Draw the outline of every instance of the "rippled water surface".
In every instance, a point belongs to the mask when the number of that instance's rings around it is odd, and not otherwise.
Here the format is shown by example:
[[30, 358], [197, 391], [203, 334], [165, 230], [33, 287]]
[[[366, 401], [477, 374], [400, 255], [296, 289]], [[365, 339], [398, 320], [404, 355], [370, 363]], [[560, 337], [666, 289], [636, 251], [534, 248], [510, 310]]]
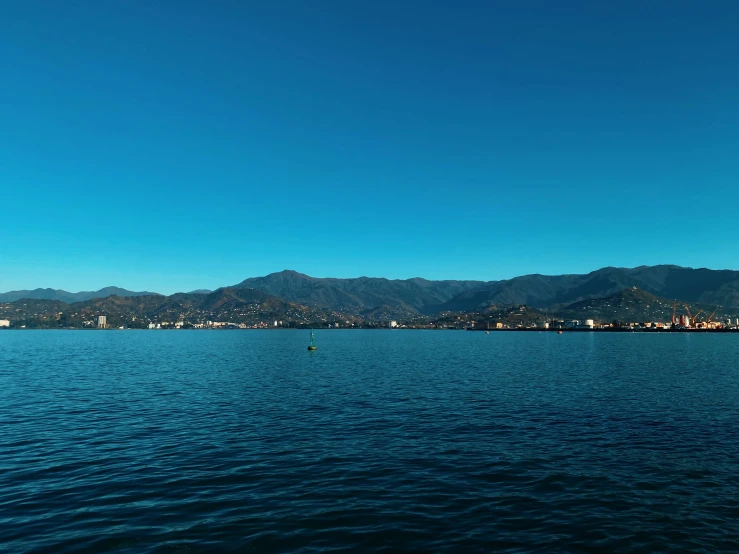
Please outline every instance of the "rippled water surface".
[[285, 331], [0, 331], [0, 550], [11, 552], [299, 552], [355, 551], [726, 552], [739, 550], [739, 335], [490, 333], [411, 331], [318, 331], [318, 352], [306, 352], [307, 332]]

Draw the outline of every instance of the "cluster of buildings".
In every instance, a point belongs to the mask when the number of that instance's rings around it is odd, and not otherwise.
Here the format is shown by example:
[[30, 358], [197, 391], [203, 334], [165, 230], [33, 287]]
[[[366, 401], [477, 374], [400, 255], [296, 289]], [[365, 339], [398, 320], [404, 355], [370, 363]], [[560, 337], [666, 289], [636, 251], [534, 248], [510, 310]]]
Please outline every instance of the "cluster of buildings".
[[[148, 329], [180, 329], [184, 327], [198, 329], [262, 329], [290, 327], [286, 322], [276, 320], [271, 323], [261, 321], [253, 324], [239, 323], [228, 321], [207, 321], [199, 323], [190, 323], [183, 320], [175, 322], [152, 322], [148, 324]], [[337, 329], [339, 326], [339, 322], [334, 324]]]
[[[473, 322], [464, 328], [476, 330], [526, 329], [531, 330], [599, 330], [618, 329], [651, 330], [739, 330], [739, 318], [726, 320], [722, 322], [716, 321], [706, 321], [692, 322], [687, 318], [681, 318], [676, 322], [655, 322], [651, 321], [641, 322], [627, 322], [618, 324], [610, 323], [599, 323], [592, 319], [578, 320], [554, 320], [547, 322], [520, 324], [508, 324], [501, 322]], [[439, 328], [445, 328], [441, 324]]]
[[596, 324], [593, 319], [587, 319], [583, 321], [579, 320], [571, 320], [567, 321], [563, 320], [555, 320], [550, 323], [546, 322], [541, 325], [541, 328], [546, 329], [552, 328], [555, 329], [589, 329], [589, 330], [609, 327], [609, 325], [600, 324]]

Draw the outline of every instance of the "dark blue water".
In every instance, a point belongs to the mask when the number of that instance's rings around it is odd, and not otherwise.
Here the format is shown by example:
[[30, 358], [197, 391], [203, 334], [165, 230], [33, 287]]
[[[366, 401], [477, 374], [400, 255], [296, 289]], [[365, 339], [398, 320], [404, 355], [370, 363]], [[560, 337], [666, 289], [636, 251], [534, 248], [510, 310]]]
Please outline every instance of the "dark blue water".
[[726, 335], [490, 333], [414, 331], [330, 331], [317, 333], [318, 352], [307, 353], [307, 331], [120, 331], [98, 332], [0, 332], [0, 548], [12, 552], [316, 552], [339, 551], [494, 552], [726, 552], [739, 550], [739, 337]]

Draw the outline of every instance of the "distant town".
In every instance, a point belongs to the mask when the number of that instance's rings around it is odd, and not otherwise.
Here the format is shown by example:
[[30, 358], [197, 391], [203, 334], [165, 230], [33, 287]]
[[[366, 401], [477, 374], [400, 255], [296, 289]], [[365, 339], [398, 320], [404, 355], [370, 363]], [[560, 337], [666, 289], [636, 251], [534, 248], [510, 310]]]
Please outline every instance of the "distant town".
[[[565, 319], [548, 316], [540, 311], [523, 306], [508, 307], [493, 313], [444, 313], [435, 318], [415, 317], [404, 320], [371, 321], [356, 319], [331, 320], [325, 317], [313, 320], [304, 317], [298, 320], [271, 320], [259, 319], [259, 312], [242, 313], [238, 319], [249, 316], [252, 321], [225, 321], [193, 319], [185, 315], [168, 320], [132, 316], [129, 320], [116, 315], [111, 323], [107, 314], [101, 314], [81, 319], [79, 312], [67, 315], [63, 312], [35, 314], [13, 322], [9, 319], [0, 319], [0, 329], [135, 329], [158, 330], [203, 329], [308, 329], [422, 329], [488, 331], [671, 331], [739, 331], [739, 317], [720, 320], [714, 318], [718, 309], [701, 319], [702, 309], [692, 315], [688, 306], [684, 307], [688, 313], [678, 313], [676, 301], [669, 321], [603, 321], [592, 318], [584, 319]], [[0, 305], [0, 310], [11, 308], [13, 304]]]

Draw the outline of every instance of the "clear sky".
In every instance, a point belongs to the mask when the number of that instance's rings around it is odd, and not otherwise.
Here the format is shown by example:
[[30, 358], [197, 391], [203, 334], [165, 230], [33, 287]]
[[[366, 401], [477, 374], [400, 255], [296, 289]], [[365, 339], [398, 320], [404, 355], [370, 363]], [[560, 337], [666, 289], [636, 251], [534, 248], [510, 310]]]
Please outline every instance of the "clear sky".
[[44, 286], [76, 291], [112, 285], [164, 293], [221, 286], [287, 268], [318, 276], [361, 276], [497, 279], [529, 273], [580, 273], [603, 267], [666, 263], [698, 267], [739, 268], [739, 3], [733, 1], [496, 2], [362, 1], [37, 1], [5, 0], [0, 6], [0, 291]]

